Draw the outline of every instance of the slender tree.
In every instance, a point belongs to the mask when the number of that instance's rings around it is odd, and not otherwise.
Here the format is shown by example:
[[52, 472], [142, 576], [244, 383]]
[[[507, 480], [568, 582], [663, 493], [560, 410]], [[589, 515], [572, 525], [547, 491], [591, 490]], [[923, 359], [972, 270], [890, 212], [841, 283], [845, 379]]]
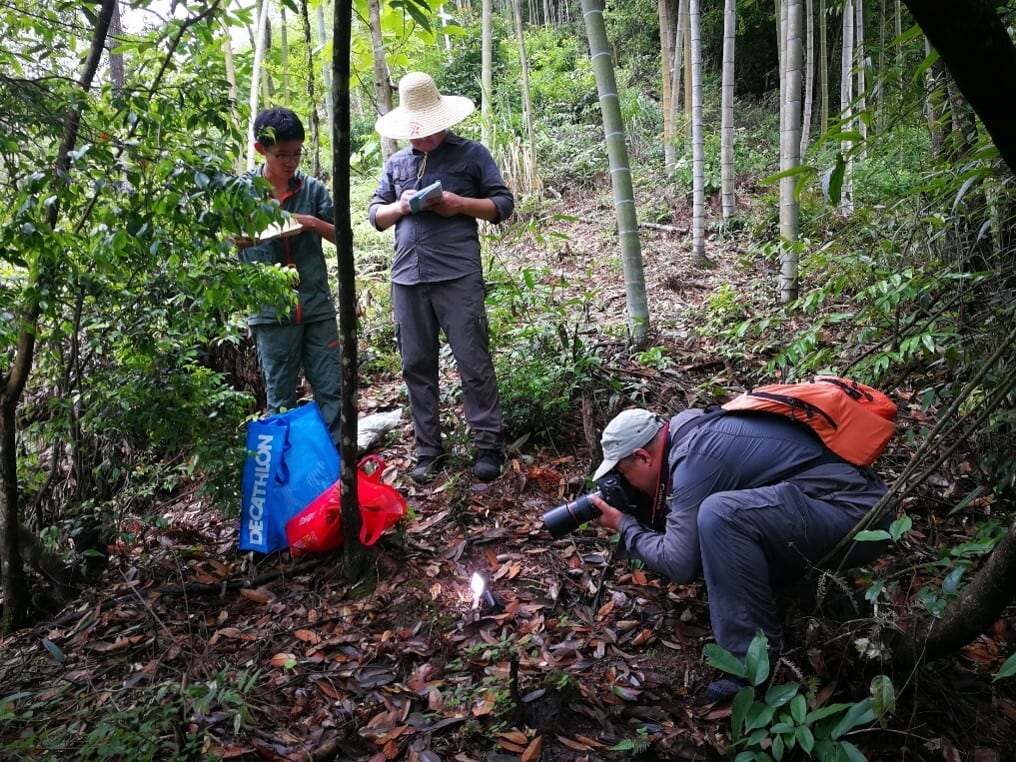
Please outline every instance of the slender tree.
[[611, 53], [605, 29], [602, 8], [598, 0], [582, 0], [582, 7], [598, 91], [612, 183], [613, 197], [618, 224], [621, 257], [626, 288], [629, 322], [633, 344], [641, 347], [648, 337], [649, 314], [631, 173]]
[[[1016, 89], [1016, 49], [994, 3], [990, 0], [968, 0], [958, 13], [956, 5], [945, 0], [903, 0], [933, 47], [939, 53], [965, 97], [974, 108], [1010, 169], [1016, 173], [1016, 133], [1012, 127], [1010, 90]], [[979, 55], [970, 55], [975, 49]]]
[[[378, 114], [388, 113], [393, 108], [393, 99], [391, 79], [384, 49], [381, 22], [380, 0], [368, 0], [369, 23], [372, 46], [373, 76], [374, 95]], [[397, 140], [381, 137], [382, 158], [386, 160], [398, 150]]]
[[828, 26], [826, 4], [826, 0], [819, 0], [819, 8], [818, 13], [819, 29], [818, 33], [819, 45], [818, 60], [820, 127], [820, 133], [825, 134], [829, 129], [829, 92], [830, 88], [828, 46]]
[[858, 156], [862, 158], [866, 152], [867, 130], [867, 86], [866, 71], [869, 65], [865, 43], [864, 28], [864, 0], [855, 0], [855, 48], [853, 58], [856, 71], [857, 91], [856, 118], [855, 123], [861, 138], [858, 148]]
[[661, 107], [663, 118], [663, 131], [664, 165], [668, 171], [673, 168], [676, 160], [674, 141], [674, 116], [672, 108], [673, 98], [673, 73], [674, 63], [673, 26], [674, 22], [670, 10], [671, 0], [658, 0], [658, 6], [661, 52]]
[[[677, 12], [674, 21], [674, 46], [672, 80], [671, 86], [672, 98], [671, 108], [674, 140], [680, 135], [688, 137], [687, 130], [690, 125], [690, 111], [684, 112], [685, 74], [688, 70], [685, 53], [687, 48], [686, 39], [689, 0], [677, 0]], [[683, 119], [678, 115], [684, 114]]]
[[106, 45], [109, 57], [109, 71], [110, 83], [115, 94], [119, 95], [123, 92], [125, 74], [123, 57], [122, 53], [114, 52], [123, 31], [119, 2], [114, 5], [114, 10]]
[[524, 190], [531, 194], [537, 193], [540, 186], [536, 160], [535, 119], [533, 112], [532, 99], [530, 91], [530, 78], [520, 0], [511, 0], [515, 23], [519, 54], [520, 66], [520, 79], [522, 99], [522, 116], [526, 137], [522, 178]]
[[813, 108], [815, 75], [814, 24], [814, 17], [813, 0], [805, 0], [805, 33], [803, 112], [801, 128], [800, 155], [803, 161], [809, 142]]
[[269, 8], [269, 0], [262, 0], [256, 27], [254, 55], [249, 100], [250, 117], [248, 126], [247, 169], [252, 170], [256, 163], [256, 152], [254, 148], [256, 137], [254, 133], [254, 121], [258, 110], [260, 85], [267, 42], [267, 32]]
[[734, 152], [734, 83], [735, 71], [734, 64], [736, 33], [736, 0], [725, 0], [724, 5], [723, 44], [721, 86], [721, 155], [720, 159], [721, 179], [721, 199], [722, 217], [726, 220], [731, 218], [736, 214]]
[[[331, 63], [329, 59], [327, 64], [322, 67], [322, 76], [326, 101], [325, 100], [327, 120], [330, 125], [334, 120], [333, 95], [333, 91], [331, 79]], [[322, 49], [327, 49], [327, 38], [324, 2], [317, 3], [316, 14], [317, 21], [318, 43]]]
[[705, 200], [704, 196], [705, 180], [704, 129], [702, 111], [701, 25], [699, 0], [689, 0], [689, 39], [692, 105], [691, 116], [693, 187], [692, 251], [694, 263], [704, 266], [708, 261], [705, 251]]
[[492, 29], [492, 0], [482, 0], [481, 13], [481, 141], [488, 146], [492, 145], [491, 103], [493, 90], [492, 85], [492, 50], [493, 46]]
[[685, 0], [688, 17], [685, 24], [683, 37], [684, 41], [683, 46], [684, 51], [682, 69], [684, 76], [683, 86], [684, 98], [684, 121], [686, 137], [690, 142], [692, 138], [693, 86], [691, 37], [690, 18], [690, 0]]
[[[236, 105], [238, 101], [239, 91], [233, 54], [232, 38], [228, 24], [221, 23], [223, 54], [226, 80], [229, 84], [229, 106], [231, 123], [239, 128], [240, 120]], [[243, 154], [236, 154], [234, 161], [234, 170], [238, 174], [243, 172], [247, 160]]]
[[340, 456], [342, 462], [340, 496], [344, 543], [343, 564], [347, 579], [353, 581], [361, 579], [366, 571], [367, 558], [358, 537], [362, 523], [357, 486], [357, 465], [359, 457], [357, 442], [358, 365], [357, 348], [355, 270], [350, 202], [350, 102], [349, 85], [351, 72], [352, 0], [335, 0], [333, 16], [333, 52], [332, 56], [334, 119], [332, 125], [332, 140], [333, 190], [335, 218], [340, 338], [342, 346], [342, 384]]
[[299, 5], [306, 59], [306, 83], [307, 101], [310, 105], [307, 115], [309, 124], [311, 163], [313, 174], [318, 177], [321, 172], [321, 161], [320, 157], [321, 137], [319, 111], [317, 104], [316, 89], [316, 68], [314, 64], [314, 47], [312, 43], [312, 30], [308, 5], [308, 0], [301, 0]]
[[288, 27], [285, 6], [280, 4], [280, 62], [282, 81], [282, 102], [284, 106], [291, 107], [290, 82], [289, 48]]
[[[842, 13], [842, 28], [841, 59], [840, 116], [842, 128], [846, 133], [852, 130], [854, 122], [853, 107], [853, 73], [854, 29], [855, 17], [852, 0], [845, 0]], [[852, 171], [852, 142], [845, 138], [841, 143], [841, 152], [843, 156], [844, 166], [839, 198], [839, 211], [845, 217], [849, 217], [853, 212]]]
[[[0, 586], [3, 590], [3, 613], [0, 632], [19, 627], [28, 621], [30, 609], [29, 593], [19, 545], [19, 493], [17, 467], [16, 412], [33, 366], [35, 350], [42, 312], [42, 301], [48, 298], [50, 284], [46, 282], [50, 268], [58, 267], [62, 261], [62, 253], [54, 249], [38, 255], [39, 261], [27, 271], [30, 282], [22, 312], [18, 317], [17, 341], [8, 370], [0, 378]], [[102, 0], [89, 49], [75, 86], [84, 93], [91, 89], [105, 49], [105, 44], [118, 0]], [[77, 142], [81, 118], [80, 105], [70, 105], [63, 117], [63, 128], [52, 172], [58, 183], [72, 171], [71, 153]], [[59, 196], [55, 196], [46, 206], [44, 222], [50, 231], [56, 227], [60, 214]]]
[[[783, 127], [780, 143], [781, 149], [780, 166], [781, 172], [787, 173], [800, 165], [801, 145], [801, 106], [803, 49], [802, 30], [803, 13], [801, 0], [784, 0], [786, 26], [783, 38], [785, 42], [785, 66], [781, 123]], [[779, 290], [781, 302], [787, 305], [798, 297], [799, 263], [797, 246], [799, 221], [799, 208], [795, 191], [795, 176], [785, 174], [780, 181], [780, 215], [781, 261]]]

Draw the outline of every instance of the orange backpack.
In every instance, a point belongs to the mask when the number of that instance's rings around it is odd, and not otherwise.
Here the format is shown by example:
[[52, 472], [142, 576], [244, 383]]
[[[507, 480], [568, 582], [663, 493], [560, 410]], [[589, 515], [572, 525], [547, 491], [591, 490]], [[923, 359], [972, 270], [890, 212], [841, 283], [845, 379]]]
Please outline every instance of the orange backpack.
[[806, 424], [816, 432], [830, 450], [848, 462], [860, 466], [869, 466], [882, 454], [894, 432], [897, 407], [886, 394], [862, 383], [833, 376], [815, 376], [810, 381], [788, 384], [774, 384], [757, 387], [722, 405], [722, 409], [730, 412], [749, 411], [776, 413]]

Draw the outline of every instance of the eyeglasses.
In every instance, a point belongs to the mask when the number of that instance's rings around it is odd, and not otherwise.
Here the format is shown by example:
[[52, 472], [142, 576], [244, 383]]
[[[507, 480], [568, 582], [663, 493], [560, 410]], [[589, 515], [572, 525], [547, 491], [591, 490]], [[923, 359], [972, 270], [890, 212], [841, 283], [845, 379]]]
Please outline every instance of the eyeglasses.
[[304, 154], [303, 150], [299, 150], [292, 153], [275, 153], [269, 152], [272, 156], [280, 161], [286, 162], [289, 161], [299, 162]]

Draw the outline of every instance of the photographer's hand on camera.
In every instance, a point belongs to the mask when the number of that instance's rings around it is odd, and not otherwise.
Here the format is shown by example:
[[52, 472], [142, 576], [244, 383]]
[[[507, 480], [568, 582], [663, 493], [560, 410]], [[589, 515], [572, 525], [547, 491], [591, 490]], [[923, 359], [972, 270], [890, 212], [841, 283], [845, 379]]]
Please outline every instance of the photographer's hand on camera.
[[621, 520], [624, 514], [598, 496], [590, 495], [589, 498], [590, 502], [599, 509], [599, 515], [592, 519], [595, 523], [612, 529], [618, 531]]

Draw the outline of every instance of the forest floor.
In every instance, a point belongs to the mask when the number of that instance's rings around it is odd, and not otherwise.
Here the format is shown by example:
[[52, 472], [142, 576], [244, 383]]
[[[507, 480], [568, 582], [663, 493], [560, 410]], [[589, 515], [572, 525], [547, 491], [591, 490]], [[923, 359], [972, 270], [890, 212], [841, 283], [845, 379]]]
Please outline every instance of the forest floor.
[[[389, 465], [385, 476], [406, 498], [413, 515], [369, 549], [373, 572], [354, 584], [344, 580], [342, 555], [293, 559], [286, 553], [257, 557], [237, 551], [237, 520], [186, 494], [161, 507], [163, 522], [130, 527], [137, 541], [115, 543], [104, 575], [53, 619], [0, 640], [0, 758], [125, 759], [213, 758], [255, 760], [589, 761], [627, 759], [714, 760], [731, 750], [730, 705], [708, 702], [703, 689], [717, 674], [701, 656], [711, 638], [704, 585], [677, 585], [614, 557], [610, 533], [590, 526], [555, 541], [542, 525], [542, 513], [578, 494], [595, 463], [580, 410], [571, 431], [561, 432], [556, 445], [511, 447], [504, 475], [489, 485], [473, 480], [466, 453], [457, 453], [435, 483], [420, 487], [407, 478], [414, 459], [408, 416], [373, 449]], [[892, 677], [900, 695], [886, 726], [852, 732], [849, 739], [872, 760], [1012, 760], [1016, 742], [1016, 693], [1010, 680], [990, 680], [1016, 641], [1012, 613], [955, 657]], [[663, 371], [638, 365], [620, 341], [602, 337], [603, 372], [631, 380], [641, 402], [665, 412], [695, 403], [700, 384], [738, 390], [752, 381], [713, 357], [694, 329], [696, 308], [718, 283], [746, 289], [756, 274], [736, 250], [710, 248], [712, 269], [694, 267], [685, 245], [687, 224], [677, 213], [666, 228], [645, 228], [642, 242], [655, 339], [671, 360]], [[788, 645], [774, 681], [806, 684], [813, 706], [863, 699], [872, 676], [891, 667], [860, 659], [852, 641], [906, 616], [851, 608], [831, 594], [819, 607], [787, 606]], [[609, 202], [561, 201], [575, 219], [555, 223], [568, 237], [565, 246], [515, 245], [512, 256], [540, 262], [578, 288], [599, 287], [597, 325], [623, 328], [625, 299]], [[970, 525], [935, 506], [914, 505], [911, 544], [950, 548], [969, 537]], [[361, 380], [362, 414], [405, 406], [398, 378], [382, 375]], [[899, 580], [901, 589], [920, 585], [919, 573], [902, 553], [882, 558], [875, 572]], [[475, 607], [469, 580], [475, 571], [485, 576], [500, 608]], [[888, 480], [905, 463], [909, 452], [900, 440], [879, 464]], [[46, 709], [25, 726], [10, 723], [33, 704]], [[586, 411], [597, 431], [611, 411]], [[844, 580], [844, 588], [861, 589], [859, 575]], [[46, 737], [63, 749], [32, 747]]]

